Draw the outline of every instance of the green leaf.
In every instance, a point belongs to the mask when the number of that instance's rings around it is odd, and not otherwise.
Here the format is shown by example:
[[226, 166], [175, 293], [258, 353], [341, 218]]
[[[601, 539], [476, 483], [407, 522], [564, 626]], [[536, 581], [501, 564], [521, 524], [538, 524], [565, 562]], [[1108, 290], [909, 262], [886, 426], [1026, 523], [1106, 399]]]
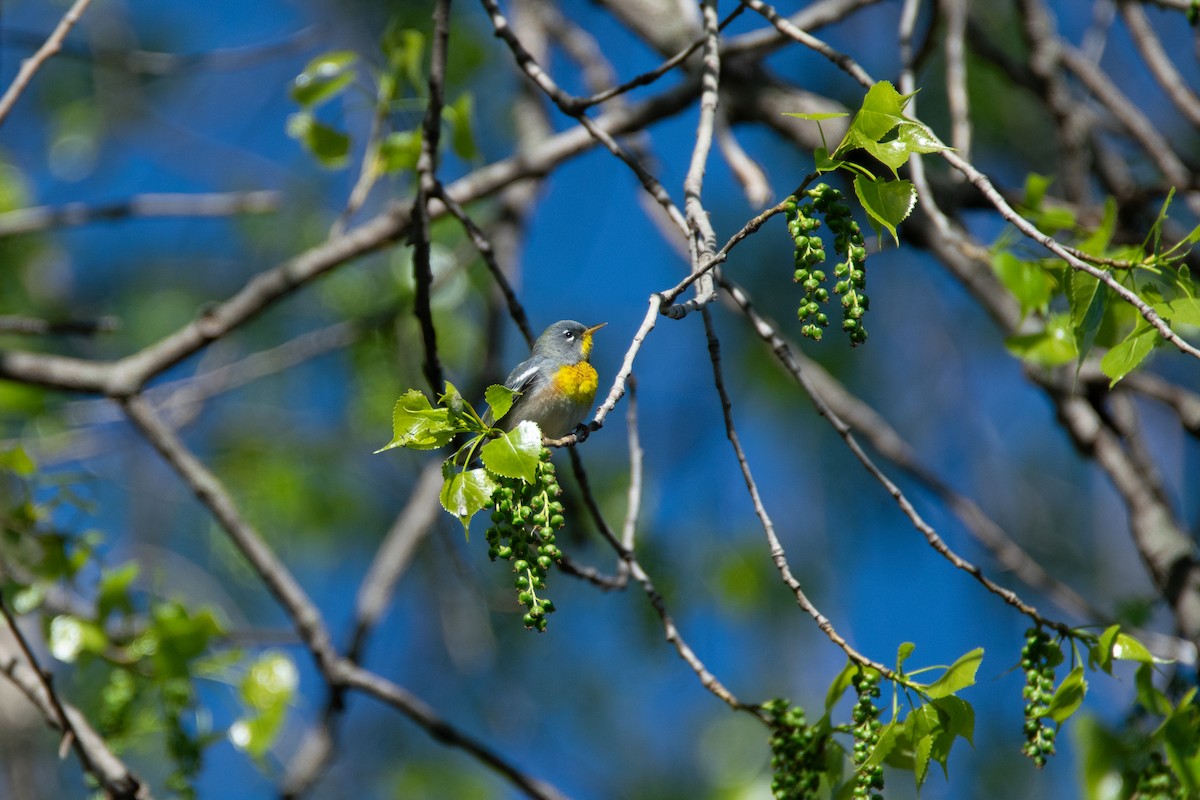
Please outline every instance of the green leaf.
[[350, 146], [350, 139], [348, 135], [317, 120], [308, 112], [299, 112], [289, 116], [287, 123], [287, 132], [290, 137], [296, 139], [326, 167], [335, 168], [343, 166], [347, 163]]
[[924, 124], [906, 120], [897, 127], [896, 141], [901, 142], [908, 153], [920, 153], [924, 154], [939, 152], [950, 149]]
[[99, 625], [72, 615], [58, 615], [50, 622], [48, 641], [51, 654], [60, 661], [73, 664], [82, 653], [102, 654], [108, 646], [108, 636]]
[[1140, 364], [1150, 353], [1161, 339], [1156, 329], [1143, 319], [1139, 319], [1138, 323], [1126, 338], [1108, 351], [1102, 359], [1100, 364], [1102, 372], [1110, 378], [1110, 387], [1114, 385]]
[[918, 788], [923, 784], [928, 774], [928, 768], [935, 741], [942, 733], [941, 723], [936, 707], [926, 704], [909, 713], [905, 721], [913, 752], [913, 769], [915, 781]]
[[469, 161], [476, 158], [478, 154], [474, 133], [473, 121], [474, 115], [474, 99], [472, 94], [464, 93], [452, 104], [444, 107], [443, 113], [450, 123], [452, 128], [451, 145], [454, 153], [463, 159]]
[[1011, 292], [1021, 305], [1022, 316], [1032, 309], [1042, 309], [1049, 303], [1055, 287], [1055, 280], [1039, 263], [1020, 259], [1011, 252], [1006, 250], [995, 254], [992, 261], [993, 269], [1003, 285]]
[[852, 661], [848, 661], [846, 665], [831, 683], [827, 691], [825, 702], [825, 713], [828, 714], [852, 684], [852, 680], [861, 668]]
[[422, 65], [424, 61], [425, 37], [419, 30], [401, 27], [394, 19], [385, 30], [381, 42], [385, 57], [397, 76], [415, 90], [421, 90], [424, 86], [425, 82], [422, 72]]
[[1100, 280], [1087, 273], [1072, 269], [1068, 275], [1068, 300], [1076, 347], [1081, 361], [1087, 356], [1094, 344], [1102, 322], [1107, 303], [1108, 293], [1100, 290]]
[[1049, 716], [1056, 722], [1061, 724], [1073, 715], [1081, 706], [1087, 690], [1087, 682], [1084, 677], [1084, 666], [1078, 665], [1063, 680], [1052, 697], [1043, 716]]
[[854, 186], [856, 195], [870, 217], [889, 232], [898, 245], [898, 238], [895, 226], [901, 223], [911, 213], [916, 203], [916, 192], [912, 183], [906, 180], [883, 181], [878, 179], [874, 180], [860, 174], [855, 177]]
[[864, 99], [862, 106], [855, 116], [847, 136], [858, 142], [877, 142], [884, 136], [904, 120], [902, 113], [910, 96], [901, 96], [889, 81], [878, 81], [869, 89]]
[[1167, 663], [1163, 660], [1155, 658], [1144, 644], [1134, 637], [1124, 633], [1118, 633], [1112, 646], [1112, 654], [1114, 658], [1124, 660], [1141, 662], [1146, 664], [1157, 663]]
[[911, 642], [904, 642], [899, 647], [897, 652], [896, 671], [898, 673], [903, 674], [903, 665], [915, 650], [916, 645]]
[[1172, 326], [1183, 324], [1193, 326], [1200, 326], [1200, 298], [1192, 297], [1181, 297], [1173, 300], [1154, 304], [1153, 309]]
[[419, 158], [421, 147], [421, 135], [418, 130], [411, 131], [399, 131], [390, 133], [380, 142], [377, 155], [380, 171], [387, 174], [391, 174], [415, 169]]
[[18, 446], [7, 450], [0, 451], [0, 470], [6, 471], [20, 478], [26, 479], [32, 477], [36, 472], [36, 464], [22, 447]]
[[1098, 668], [1111, 675], [1113, 654], [1113, 645], [1120, 630], [1120, 624], [1114, 624], [1105, 630], [1098, 638], [1097, 642], [1090, 648], [1090, 657], [1093, 664]]
[[975, 676], [983, 657], [984, 651], [981, 646], [965, 654], [955, 661], [937, 681], [922, 688], [923, 692], [932, 699], [949, 696], [975, 683]]
[[819, 172], [831, 172], [841, 168], [847, 163], [839, 159], [832, 158], [828, 150], [823, 147], [819, 147], [814, 151], [815, 169]]
[[1049, 186], [1053, 183], [1053, 178], [1032, 172], [1027, 175], [1025, 183], [1023, 205], [1030, 211], [1039, 211]]
[[494, 384], [485, 389], [485, 398], [491, 413], [494, 422], [498, 422], [508, 413], [520, 392], [508, 388], [498, 384]]
[[536, 423], [526, 420], [504, 435], [490, 441], [481, 448], [480, 454], [485, 468], [498, 475], [519, 479], [531, 484], [536, 480], [536, 469], [540, 459], [542, 434]]
[[131, 614], [133, 609], [128, 589], [139, 572], [138, 562], [128, 562], [114, 570], [104, 570], [99, 581], [97, 601], [97, 622], [103, 624], [114, 610], [119, 610], [125, 614]]
[[1171, 713], [1172, 707], [1167, 696], [1153, 685], [1153, 678], [1154, 672], [1151, 665], [1143, 663], [1137, 670], [1135, 674], [1135, 684], [1136, 694], [1139, 704], [1149, 712], [1156, 715], [1165, 716]]
[[1013, 336], [1005, 340], [1006, 348], [1017, 357], [1035, 364], [1046, 367], [1053, 367], [1068, 363], [1076, 359], [1078, 354], [1068, 316], [1064, 314], [1056, 314], [1048, 319], [1045, 328], [1037, 333]]
[[444, 408], [433, 408], [425, 395], [418, 390], [410, 389], [397, 400], [393, 410], [393, 438], [389, 443], [374, 453], [378, 453], [397, 447], [405, 447], [418, 450], [427, 450], [439, 448], [450, 442], [459, 431], [451, 422], [449, 410]]
[[353, 67], [358, 57], [353, 51], [335, 51], [320, 55], [309, 62], [301, 73], [294, 79], [290, 92], [293, 100], [306, 108], [313, 108], [341, 93], [355, 78]]
[[1196, 708], [1187, 701], [1181, 701], [1162, 726], [1164, 747], [1171, 769], [1182, 785], [1188, 797], [1193, 797], [1200, 789], [1200, 722]]
[[[975, 722], [975, 713], [972, 705], [966, 701], [954, 695], [934, 699], [932, 703], [944, 717], [943, 726], [946, 732], [951, 738], [960, 737], [964, 739], [973, 746], [973, 737]], [[950, 749], [947, 745], [947, 754]]]
[[253, 712], [234, 722], [228, 733], [231, 742], [257, 759], [263, 757], [276, 740], [285, 719], [287, 710], [299, 684], [298, 671], [294, 663], [286, 654], [268, 651], [252, 664], [241, 682], [240, 693], [243, 704]]
[[869, 756], [858, 771], [870, 770], [881, 764], [892, 755], [894, 749], [906, 740], [904, 726], [894, 720], [886, 726], [880, 734], [877, 743]]
[[444, 509], [457, 518], [463, 526], [465, 535], [469, 538], [469, 526], [472, 516], [490, 503], [492, 494], [498, 485], [483, 467], [459, 472], [453, 472], [445, 478], [439, 498]]

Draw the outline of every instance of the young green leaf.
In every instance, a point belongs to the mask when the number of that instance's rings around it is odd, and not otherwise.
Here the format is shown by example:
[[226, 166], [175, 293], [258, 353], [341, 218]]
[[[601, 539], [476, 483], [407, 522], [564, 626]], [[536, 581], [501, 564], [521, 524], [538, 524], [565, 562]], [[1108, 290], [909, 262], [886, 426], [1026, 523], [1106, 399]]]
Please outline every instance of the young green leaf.
[[476, 158], [478, 154], [473, 128], [474, 110], [474, 102], [473, 95], [469, 93], [463, 93], [454, 103], [444, 107], [443, 114], [450, 123], [452, 128], [451, 145], [454, 153], [463, 159], [469, 161]]
[[388, 174], [406, 171], [415, 169], [419, 157], [421, 146], [421, 135], [419, 131], [396, 131], [389, 134], [380, 142], [377, 157], [380, 171]]
[[1110, 387], [1114, 385], [1140, 364], [1151, 352], [1161, 339], [1156, 329], [1143, 319], [1140, 319], [1134, 329], [1125, 339], [1109, 350], [1102, 359], [1100, 364], [1102, 372], [1110, 378]]
[[1010, 251], [1004, 250], [995, 254], [992, 261], [993, 269], [999, 279], [1020, 303], [1023, 315], [1034, 309], [1043, 309], [1049, 302], [1056, 284], [1053, 277], [1039, 263], [1020, 259]]
[[909, 741], [911, 742], [913, 755], [913, 769], [915, 781], [918, 788], [923, 784], [928, 774], [928, 768], [935, 742], [943, 733], [942, 726], [936, 707], [926, 704], [910, 712], [905, 721]]
[[350, 139], [348, 135], [329, 126], [315, 119], [311, 113], [300, 112], [289, 116], [287, 123], [287, 132], [290, 137], [296, 139], [326, 167], [335, 168], [343, 166], [347, 162], [350, 146]]
[[1149, 664], [1143, 663], [1138, 668], [1135, 674], [1135, 684], [1136, 696], [1140, 705], [1149, 712], [1156, 715], [1165, 716], [1171, 712], [1172, 706], [1166, 695], [1153, 685], [1153, 667]]
[[449, 443], [459, 431], [451, 422], [449, 410], [442, 408], [433, 408], [425, 395], [418, 390], [410, 389], [396, 401], [393, 411], [393, 438], [389, 443], [374, 453], [378, 453], [397, 447], [405, 447], [418, 450], [427, 450], [439, 448]]
[[115, 609], [129, 615], [133, 610], [132, 602], [129, 594], [129, 588], [139, 572], [139, 564], [132, 560], [115, 569], [102, 571], [98, 589], [96, 618], [98, 623], [103, 624]]
[[861, 668], [852, 661], [848, 661], [846, 665], [831, 683], [827, 691], [825, 702], [825, 712], [827, 716], [832, 709], [852, 684], [853, 677]]
[[1081, 361], [1088, 355], [1098, 335], [1107, 305], [1108, 292], [1100, 291], [1100, 281], [1093, 276], [1083, 272], [1073, 270], [1068, 273], [1068, 300], [1076, 347]]
[[291, 95], [294, 101], [306, 108], [313, 108], [327, 101], [342, 92], [355, 78], [353, 67], [358, 56], [352, 51], [335, 51], [320, 55], [310, 61], [305, 68], [293, 81]]
[[540, 459], [542, 435], [536, 423], [526, 420], [504, 435], [490, 441], [481, 448], [480, 455], [485, 467], [495, 474], [523, 480], [527, 483], [534, 483], [537, 475], [536, 469]]
[[1084, 677], [1084, 666], [1078, 665], [1063, 680], [1052, 697], [1044, 715], [1061, 724], [1071, 717], [1081, 705], [1085, 696], [1087, 688], [1087, 682]]
[[898, 237], [895, 226], [908, 217], [916, 203], [916, 192], [912, 183], [906, 180], [895, 180], [891, 181], [873, 180], [861, 174], [855, 177], [854, 186], [856, 195], [872, 220], [890, 233], [894, 241], [898, 244]]
[[1068, 316], [1064, 314], [1056, 314], [1049, 318], [1044, 329], [1040, 332], [1009, 337], [1005, 342], [1006, 348], [1017, 357], [1035, 364], [1046, 367], [1054, 367], [1074, 361], [1078, 355], [1074, 342], [1074, 334], [1071, 329]]
[[465, 535], [469, 538], [469, 525], [472, 517], [491, 502], [491, 497], [497, 486], [495, 480], [488, 475], [487, 469], [477, 468], [458, 472], [451, 472], [445, 479], [439, 497], [443, 508], [458, 519], [463, 526]]
[[494, 384], [485, 389], [485, 398], [492, 416], [493, 423], [498, 422], [508, 413], [520, 392], [508, 388], [498, 384]]
[[983, 648], [976, 648], [957, 659], [937, 681], [922, 688], [923, 692], [932, 699], [949, 696], [975, 683], [975, 676], [983, 657], [984, 652]]
[[915, 650], [916, 645], [911, 642], [904, 642], [898, 647], [896, 665], [896, 669], [897, 673], [903, 673], [903, 666], [905, 662]]
[[1172, 300], [1154, 304], [1153, 308], [1159, 315], [1171, 325], [1183, 324], [1191, 326], [1200, 326], [1200, 298], [1192, 297], [1180, 297]]
[[229, 730], [229, 738], [235, 746], [247, 752], [254, 758], [262, 758], [274, 743], [285, 719], [287, 710], [299, 682], [298, 671], [290, 657], [280, 652], [267, 652], [254, 662], [244, 676], [240, 688], [241, 700], [251, 713], [233, 723]]

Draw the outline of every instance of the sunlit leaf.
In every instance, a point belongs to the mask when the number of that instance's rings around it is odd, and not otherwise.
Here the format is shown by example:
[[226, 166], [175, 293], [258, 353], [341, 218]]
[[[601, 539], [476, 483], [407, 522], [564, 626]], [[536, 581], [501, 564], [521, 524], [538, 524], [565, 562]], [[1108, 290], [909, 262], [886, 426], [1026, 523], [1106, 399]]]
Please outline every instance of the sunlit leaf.
[[388, 173], [396, 173], [415, 169], [419, 159], [421, 144], [421, 133], [417, 130], [398, 131], [388, 134], [379, 144], [378, 155], [380, 172]]
[[511, 408], [516, 398], [521, 393], [498, 384], [494, 384], [485, 389], [485, 398], [491, 413], [493, 421], [498, 422], [506, 415]]
[[425, 395], [418, 390], [410, 389], [397, 400], [393, 409], [393, 438], [389, 443], [375, 452], [379, 453], [396, 447], [404, 447], [420, 450], [436, 449], [449, 443], [459, 431], [451, 423], [449, 410], [444, 408], [433, 408]]
[[1013, 336], [1005, 340], [1006, 348], [1017, 357], [1035, 364], [1046, 367], [1058, 366], [1072, 362], [1077, 358], [1078, 352], [1075, 346], [1073, 332], [1066, 314], [1058, 314], [1049, 318], [1044, 329], [1036, 333]]
[[490, 503], [492, 494], [497, 486], [493, 478], [489, 476], [486, 469], [478, 468], [457, 472], [452, 471], [445, 479], [439, 497], [443, 508], [458, 519], [463, 526], [465, 535], [469, 538], [469, 526], [471, 517]]
[[984, 648], [976, 648], [957, 659], [937, 681], [923, 688], [924, 693], [933, 699], [949, 696], [975, 683], [975, 676], [984, 655]]
[[917, 198], [915, 189], [912, 183], [906, 180], [872, 180], [861, 174], [855, 177], [854, 186], [856, 195], [871, 218], [890, 233], [894, 241], [898, 244], [898, 237], [895, 226], [907, 218], [915, 206]]
[[129, 562], [115, 569], [102, 571], [97, 594], [97, 619], [102, 624], [115, 609], [127, 614], [132, 613], [133, 609], [129, 593], [130, 586], [139, 573], [139, 566], [137, 562]]
[[1005, 250], [995, 254], [992, 261], [994, 271], [999, 279], [1020, 303], [1023, 315], [1030, 310], [1044, 308], [1049, 302], [1056, 284], [1054, 278], [1038, 263], [1020, 259], [1010, 251]]
[[504, 435], [490, 441], [481, 448], [480, 456], [487, 469], [498, 475], [513, 478], [518, 478], [532, 484], [536, 479], [536, 469], [540, 459], [542, 434], [535, 422], [524, 420], [515, 428]]
[[307, 108], [311, 108], [327, 101], [342, 92], [355, 78], [354, 65], [358, 57], [353, 51], [335, 51], [320, 55], [309, 62], [304, 69], [293, 81], [290, 94], [295, 102]]
[[1133, 331], [1121, 342], [1109, 350], [1101, 360], [1101, 370], [1110, 380], [1110, 386], [1114, 385], [1140, 364], [1150, 353], [1161, 339], [1157, 330], [1143, 319], [1140, 319]]
[[1044, 715], [1061, 724], [1071, 717], [1081, 706], [1087, 690], [1087, 682], [1084, 677], [1084, 667], [1081, 665], [1074, 668], [1063, 680], [1057, 688], [1048, 705]]
[[300, 141], [308, 151], [314, 155], [323, 166], [334, 168], [342, 166], [347, 162], [350, 146], [350, 139], [348, 135], [317, 120], [308, 112], [300, 112], [289, 116], [287, 123], [288, 135]]

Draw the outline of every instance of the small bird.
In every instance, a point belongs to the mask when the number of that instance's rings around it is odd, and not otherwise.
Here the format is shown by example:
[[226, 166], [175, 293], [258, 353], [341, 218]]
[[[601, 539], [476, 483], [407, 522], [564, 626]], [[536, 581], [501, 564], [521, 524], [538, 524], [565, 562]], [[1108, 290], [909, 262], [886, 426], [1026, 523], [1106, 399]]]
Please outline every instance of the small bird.
[[509, 375], [504, 383], [505, 387], [521, 393], [501, 422], [501, 427], [510, 431], [523, 420], [536, 422], [545, 438], [560, 438], [572, 432], [590, 411], [598, 385], [598, 374], [588, 360], [593, 346], [593, 334], [607, 323], [586, 327], [577, 321], [563, 320], [550, 325], [536, 340], [530, 358], [519, 364]]

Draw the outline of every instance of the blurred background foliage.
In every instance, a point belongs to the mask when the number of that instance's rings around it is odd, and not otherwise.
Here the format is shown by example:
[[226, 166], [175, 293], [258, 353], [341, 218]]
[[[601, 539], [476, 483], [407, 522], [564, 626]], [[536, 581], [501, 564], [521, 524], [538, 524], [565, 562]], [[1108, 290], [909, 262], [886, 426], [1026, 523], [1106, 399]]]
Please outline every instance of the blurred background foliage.
[[[397, 133], [419, 128], [427, 53], [390, 65], [380, 38], [429, 29], [429, 4], [290, 0], [188, 4], [106, 0], [93, 8], [6, 121], [0, 145], [0, 212], [80, 202], [100, 206], [140, 193], [278, 191], [272, 211], [202, 218], [125, 218], [0, 237], [0, 312], [54, 320], [116, 320], [116, 328], [92, 335], [0, 336], [0, 346], [115, 359], [162, 338], [270, 267], [327, 238], [355, 185], [383, 75], [399, 75], [390, 122]], [[0, 381], [0, 450], [26, 453], [36, 466], [6, 463], [1, 483], [7, 589], [19, 586], [58, 661], [59, 685], [155, 786], [203, 797], [268, 797], [326, 701], [319, 678], [274, 601], [194, 498], [108, 402]], [[575, 798], [746, 800], [769, 796], [769, 752], [761, 726], [715, 702], [671, 649], [641, 591], [609, 592], [554, 574], [556, 617], [546, 636], [523, 631], [505, 571], [488, 565], [481, 535], [468, 542], [446, 514], [420, 547], [365, 655], [365, 665], [408, 688], [452, 721]], [[341, 646], [348, 640], [357, 585], [430, 454], [373, 451], [388, 441], [394, 398], [423, 383], [409, 249], [401, 243], [343, 266], [163, 375], [149, 391], [317, 602]], [[1074, 736], [1042, 772], [1022, 758], [1020, 649], [1026, 622], [928, 549], [736, 314], [715, 310], [735, 415], [763, 494], [806, 592], [858, 649], [887, 664], [901, 642], [916, 641], [921, 664], [945, 664], [976, 645], [987, 650], [978, 685], [964, 696], [977, 707], [976, 746], [955, 751], [949, 782], [934, 774], [925, 798], [1108, 797], [1080, 778], [1114, 762], [1131, 725], [1132, 670], [1095, 682]], [[1133, 623], [1171, 627], [1129, 541], [1124, 512], [1106, 480], [1077, 453], [988, 320], [934, 259], [903, 245], [872, 256], [872, 340], [854, 351], [837, 335], [803, 351], [885, 415], [929, 466], [970, 497], [1055, 575]], [[747, 701], [781, 696], [817, 709], [844, 660], [780, 586], [725, 437], [699, 321], [661, 322], [637, 362], [639, 427], [647, 463], [637, 549], [686, 638], [718, 677]], [[687, 266], [642, 212], [637, 181], [606, 154], [592, 151], [561, 166], [542, 188], [511, 271], [536, 330], [560, 317], [607, 323], [593, 356], [606, 391], [651, 293], [676, 283]], [[313, 797], [482, 799], [513, 796], [510, 786], [377, 703], [351, 695], [336, 758]], [[434, 224], [435, 318], [446, 375], [473, 398], [527, 352], [496, 300], [488, 273], [456, 224]], [[456, 2], [447, 97], [457, 107], [440, 173], [446, 181], [512, 153], [516, 74], [478, 6]], [[977, 164], [1013, 188], [1030, 172], [1055, 173], [1054, 134], [1042, 103], [983, 58], [968, 60]], [[56, 762], [54, 735], [4, 694], [0, 712], [0, 794], [12, 798], [80, 796], [77, 765]], [[728, 268], [770, 318], [794, 320], [790, 241], [774, 224], [742, 245]], [[1183, 520], [1196, 531], [1198, 449], [1160, 409], [1146, 407], [1148, 438]], [[622, 406], [582, 448], [593, 488], [610, 521], [622, 518], [629, 478]], [[896, 72], [894, 38], [900, 4], [887, 3], [822, 32], [879, 76]], [[313, 119], [349, 140], [295, 137], [293, 80], [328, 52], [355, 53], [345, 88], [309, 108]], [[62, 3], [7, 2], [0, 37], [4, 82], [62, 13]], [[561, 9], [618, 55], [622, 78], [655, 66], [660, 58], [597, 5], [570, 0]], [[773, 70], [855, 108], [862, 91], [825, 60], [790, 47], [767, 60]], [[749, 127], [737, 134], [782, 193], [811, 169], [811, 154]], [[664, 185], [678, 195], [696, 123], [691, 111], [653, 128], [653, 154]], [[611, 570], [614, 558], [590, 527], [561, 452], [569, 524], [559, 542], [575, 560]], [[705, 197], [722, 237], [754, 214], [719, 157], [712, 162]], [[901, 478], [903, 488], [955, 549], [994, 572], [996, 566], [928, 490]], [[351, 226], [413, 189], [403, 136]], [[943, 64], [932, 54], [918, 76], [922, 119], [945, 131]], [[1149, 8], [1160, 34], [1179, 53], [1194, 44], [1181, 16]], [[1067, 37], [1087, 27], [1090, 3], [1052, 3]], [[1008, 4], [971, 6], [991, 31], [1014, 28]], [[1195, 368], [1164, 352], [1151, 366], [1196, 388]], [[559, 51], [551, 62], [568, 90], [583, 84]], [[1165, 136], [1195, 144], [1195, 131], [1164, 115]], [[987, 241], [1000, 233], [994, 218], [980, 213], [972, 227]], [[907, 776], [890, 781], [888, 797], [915, 797]], [[504, 212], [488, 201], [470, 209], [485, 224]], [[730, 36], [763, 25], [748, 13], [728, 27]], [[106, 588], [121, 601], [105, 613], [94, 605]], [[1021, 58], [1018, 36], [997, 36]], [[1179, 58], [1196, 86], [1196, 59]], [[1147, 78], [1122, 75], [1136, 94]], [[1125, 59], [1117, 38], [1105, 58]], [[50, 618], [76, 620], [56, 633]]]

